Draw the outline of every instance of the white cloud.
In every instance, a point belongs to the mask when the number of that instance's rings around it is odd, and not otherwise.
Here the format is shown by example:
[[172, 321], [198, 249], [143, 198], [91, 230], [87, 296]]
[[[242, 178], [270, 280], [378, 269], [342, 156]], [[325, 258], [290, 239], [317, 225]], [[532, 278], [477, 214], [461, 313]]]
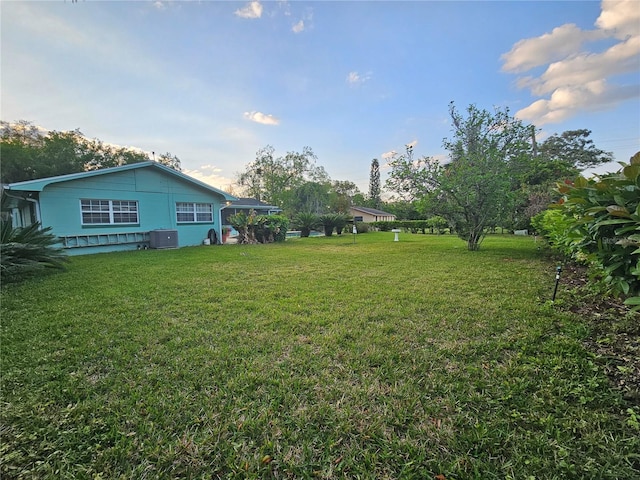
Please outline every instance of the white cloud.
[[578, 110], [590, 111], [605, 110], [611, 106], [638, 96], [638, 88], [634, 86], [616, 86], [608, 85], [605, 80], [598, 80], [582, 85], [566, 86], [554, 90], [549, 99], [540, 99], [515, 114], [520, 119], [530, 121], [538, 125], [561, 122], [575, 115]]
[[297, 34], [297, 33], [301, 33], [305, 28], [304, 22], [305, 21], [301, 20], [299, 22], [295, 24], [292, 28], [292, 31]]
[[235, 11], [234, 14], [242, 18], [254, 19], [262, 17], [263, 8], [262, 4], [257, 0], [255, 0], [247, 4], [245, 7], [244, 7]]
[[257, 123], [268, 125], [277, 125], [281, 122], [279, 119], [270, 114], [265, 114], [261, 112], [255, 111], [250, 112], [244, 112], [244, 118]]
[[371, 79], [372, 73], [361, 74], [355, 71], [351, 71], [346, 77], [346, 81], [349, 85], [354, 86], [360, 85], [366, 82]]
[[518, 73], [530, 70], [535, 67], [566, 58], [579, 50], [584, 42], [604, 37], [604, 33], [597, 31], [583, 31], [574, 24], [567, 24], [554, 28], [551, 33], [545, 33], [539, 37], [521, 40], [514, 45], [510, 52], [503, 54], [501, 57], [504, 62], [502, 69], [504, 71]]
[[[522, 40], [516, 43], [510, 51], [501, 57], [504, 62], [502, 71], [521, 73], [543, 65], [549, 65], [540, 76], [526, 76], [518, 78], [516, 83], [518, 87], [530, 90], [533, 95], [543, 97], [516, 113], [517, 117], [539, 125], [558, 122], [570, 118], [580, 112], [612, 108], [621, 102], [640, 95], [638, 85], [618, 85], [610, 81], [612, 77], [640, 71], [640, 10], [636, 1], [616, 1], [604, 0], [602, 4], [602, 11], [595, 23], [597, 30], [584, 31], [573, 24], [562, 25], [539, 37]], [[602, 39], [615, 39], [620, 40], [604, 51], [596, 53], [582, 50], [586, 43]]]
[[387, 152], [381, 154], [381, 158], [387, 160], [391, 159], [397, 155], [397, 152], [394, 150]]
[[628, 0], [624, 1], [616, 0], [603, 0], [602, 5], [602, 12], [596, 22], [596, 26], [611, 33], [616, 38], [625, 40], [628, 36], [638, 35], [638, 31], [640, 19], [640, 9], [637, 0]]
[[405, 147], [410, 148], [411, 148], [415, 147], [418, 143], [417, 139], [416, 139], [411, 142], [405, 145]]

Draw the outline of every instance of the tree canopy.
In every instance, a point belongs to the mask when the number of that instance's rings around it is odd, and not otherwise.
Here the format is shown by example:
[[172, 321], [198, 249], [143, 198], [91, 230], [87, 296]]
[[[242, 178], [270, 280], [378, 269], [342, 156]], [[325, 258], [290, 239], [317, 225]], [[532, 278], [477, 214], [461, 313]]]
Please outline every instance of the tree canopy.
[[509, 168], [510, 163], [528, 154], [531, 148], [529, 141], [531, 129], [510, 115], [508, 110], [496, 109], [494, 113], [470, 105], [463, 116], [451, 102], [449, 110], [453, 132], [452, 138], [443, 140], [443, 145], [449, 152], [449, 162], [442, 164], [436, 159], [425, 157], [415, 163], [410, 152], [391, 161], [391, 172], [386, 186], [401, 192], [409, 199], [422, 198], [431, 212], [446, 218], [459, 236], [466, 241], [469, 250], [477, 250], [485, 235], [487, 228], [497, 226], [513, 206], [512, 184]]
[[[0, 182], [10, 183], [117, 166], [149, 160], [147, 154], [139, 150], [106, 144], [98, 139], [87, 139], [79, 129], [68, 131], [44, 131], [39, 129], [30, 122], [24, 120], [14, 123], [0, 121], [0, 154], [2, 158], [2, 169], [0, 173]], [[180, 161], [177, 156], [166, 153], [158, 158], [158, 162], [180, 171]]]
[[276, 157], [274, 147], [268, 145], [256, 152], [256, 159], [246, 166], [245, 171], [238, 174], [237, 179], [239, 185], [244, 188], [246, 194], [257, 199], [283, 208], [289, 205], [295, 192], [308, 182], [323, 183], [329, 182], [329, 178], [323, 167], [316, 166], [316, 156], [311, 148], [305, 146], [301, 152], [289, 152], [284, 156]]

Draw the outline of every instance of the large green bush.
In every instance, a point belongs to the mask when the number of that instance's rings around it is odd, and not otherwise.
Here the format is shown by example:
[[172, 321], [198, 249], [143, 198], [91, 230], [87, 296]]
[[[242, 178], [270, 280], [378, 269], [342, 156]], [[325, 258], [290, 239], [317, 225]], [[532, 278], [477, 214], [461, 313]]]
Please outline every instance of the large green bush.
[[238, 243], [245, 244], [278, 242], [285, 241], [289, 223], [288, 217], [281, 215], [258, 215], [253, 209], [247, 214], [243, 211], [229, 217], [229, 223], [239, 232]]
[[623, 163], [623, 168], [616, 173], [588, 179], [579, 176], [575, 182], [562, 184], [558, 190], [562, 195], [561, 201], [553, 207], [560, 213], [546, 213], [536, 218], [534, 223], [550, 241], [564, 253], [576, 258], [585, 260], [593, 269], [601, 274], [612, 293], [628, 297], [627, 304], [640, 304], [640, 153], [637, 153], [628, 165]]
[[531, 219], [531, 225], [535, 229], [536, 233], [544, 237], [550, 246], [556, 251], [568, 258], [575, 260], [580, 263], [584, 263], [587, 260], [580, 250], [576, 248], [575, 244], [581, 241], [582, 237], [580, 233], [572, 229], [575, 223], [575, 219], [567, 215], [565, 211], [558, 209], [550, 209], [539, 213]]

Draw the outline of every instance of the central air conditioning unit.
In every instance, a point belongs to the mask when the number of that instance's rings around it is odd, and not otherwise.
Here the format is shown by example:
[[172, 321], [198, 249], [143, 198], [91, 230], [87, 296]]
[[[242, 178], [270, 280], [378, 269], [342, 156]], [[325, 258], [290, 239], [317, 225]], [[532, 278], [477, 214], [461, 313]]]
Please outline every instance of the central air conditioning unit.
[[178, 234], [177, 230], [153, 230], [149, 232], [149, 240], [150, 248], [156, 249], [171, 248], [178, 248]]

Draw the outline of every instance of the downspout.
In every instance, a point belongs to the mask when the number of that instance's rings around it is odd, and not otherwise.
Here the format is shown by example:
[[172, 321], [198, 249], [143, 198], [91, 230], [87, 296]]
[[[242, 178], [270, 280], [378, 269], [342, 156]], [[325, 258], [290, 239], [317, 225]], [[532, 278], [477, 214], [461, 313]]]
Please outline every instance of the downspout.
[[31, 202], [33, 202], [35, 205], [36, 220], [40, 225], [42, 227], [41, 215], [39, 201], [32, 198], [29, 198], [25, 197], [24, 200]]
[[217, 237], [220, 244], [224, 243], [223, 242], [222, 229], [223, 228], [222, 223], [222, 211], [227, 205], [226, 201], [219, 209], [218, 214], [218, 228]]

